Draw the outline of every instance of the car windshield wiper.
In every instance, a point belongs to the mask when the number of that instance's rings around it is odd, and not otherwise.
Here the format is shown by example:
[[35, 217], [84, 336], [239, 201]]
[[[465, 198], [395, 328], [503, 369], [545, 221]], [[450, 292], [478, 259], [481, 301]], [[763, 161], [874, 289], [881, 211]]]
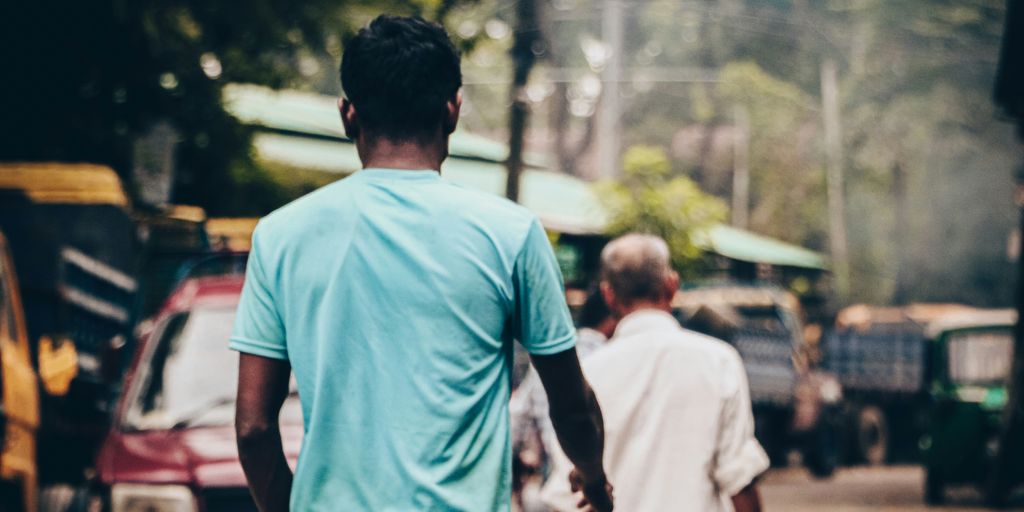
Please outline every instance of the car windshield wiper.
[[181, 415], [175, 423], [171, 426], [171, 430], [177, 430], [187, 428], [194, 425], [200, 419], [206, 416], [210, 411], [234, 404], [236, 400], [234, 396], [225, 396], [212, 401], [185, 414]]

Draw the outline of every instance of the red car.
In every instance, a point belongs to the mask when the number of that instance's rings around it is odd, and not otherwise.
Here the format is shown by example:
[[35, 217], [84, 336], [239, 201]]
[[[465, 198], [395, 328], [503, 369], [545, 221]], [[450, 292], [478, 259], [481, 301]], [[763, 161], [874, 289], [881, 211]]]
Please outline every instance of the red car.
[[[233, 423], [238, 370], [238, 355], [227, 348], [243, 280], [242, 275], [188, 279], [172, 294], [140, 340], [110, 432], [104, 442], [97, 460], [97, 486], [90, 501], [105, 500], [103, 509], [113, 512], [150, 511], [255, 511], [238, 458]], [[293, 393], [284, 404], [281, 426], [285, 449], [293, 468], [298, 456], [303, 431], [301, 410], [297, 394]]]

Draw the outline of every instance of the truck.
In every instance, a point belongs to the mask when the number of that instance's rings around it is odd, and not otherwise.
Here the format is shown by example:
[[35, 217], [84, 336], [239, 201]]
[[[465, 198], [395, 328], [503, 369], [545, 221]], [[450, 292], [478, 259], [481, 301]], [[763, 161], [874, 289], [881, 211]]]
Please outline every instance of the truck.
[[37, 482], [36, 440], [39, 423], [38, 378], [31, 358], [16, 272], [5, 237], [0, 231], [0, 512], [24, 512], [36, 510], [38, 489]]
[[[1017, 322], [1017, 311], [1010, 309], [998, 310], [984, 310], [948, 317], [929, 326], [926, 335], [930, 348], [928, 427], [920, 442], [925, 472], [924, 487], [925, 501], [931, 505], [940, 505], [945, 501], [947, 487], [970, 484], [982, 491], [988, 504], [998, 507], [1006, 504], [1006, 500], [1024, 480], [1024, 451], [1018, 442], [999, 447], [1003, 415], [1010, 401], [1007, 383], [1011, 374], [1014, 346], [1014, 328]], [[1007, 463], [999, 485], [991, 485], [992, 472], [1000, 450], [1010, 450], [1005, 455]]]
[[211, 247], [205, 227], [206, 215], [202, 208], [184, 205], [144, 206], [131, 203], [118, 175], [109, 167], [89, 164], [50, 163], [0, 163], [0, 231], [6, 233], [13, 268], [17, 268], [27, 348], [26, 355], [38, 395], [38, 428], [34, 431], [33, 448], [39, 446], [34, 469], [39, 485], [39, 510], [65, 510], [79, 487], [95, 473], [95, 456], [111, 424], [114, 407], [122, 389], [122, 376], [130, 362], [137, 330], [146, 327], [138, 320], [151, 317], [183, 278], [182, 269], [211, 258]]
[[12, 262], [8, 276], [12, 280], [16, 268], [24, 319], [25, 354], [38, 378], [38, 428], [35, 439], [41, 509], [50, 509], [48, 487], [58, 484], [76, 484], [84, 479], [109, 423], [113, 402], [119, 390], [123, 355], [118, 349], [131, 338], [137, 288], [135, 267], [139, 253], [136, 226], [119, 177], [108, 167], [83, 164], [28, 163], [7, 163], [0, 165], [0, 231], [4, 231]]
[[825, 337], [822, 346], [824, 368], [836, 375], [843, 387], [845, 397], [842, 412], [842, 458], [844, 463], [878, 465], [893, 462], [918, 462], [920, 455], [920, 444], [927, 428], [930, 401], [929, 380], [934, 370], [930, 361], [932, 350], [927, 334], [929, 326], [948, 317], [976, 312], [975, 308], [958, 304], [914, 304], [897, 307], [881, 307], [860, 304], [847, 307], [838, 313], [834, 328]]
[[678, 320], [686, 328], [724, 340], [736, 348], [743, 360], [748, 377], [755, 423], [755, 433], [774, 466], [787, 465], [791, 451], [800, 453], [804, 464], [815, 476], [824, 478], [832, 474], [838, 462], [838, 434], [837, 413], [843, 393], [838, 380], [828, 372], [816, 367], [811, 348], [805, 343], [799, 302], [793, 294], [775, 286], [741, 283], [718, 283], [684, 288], [675, 295], [673, 306]]

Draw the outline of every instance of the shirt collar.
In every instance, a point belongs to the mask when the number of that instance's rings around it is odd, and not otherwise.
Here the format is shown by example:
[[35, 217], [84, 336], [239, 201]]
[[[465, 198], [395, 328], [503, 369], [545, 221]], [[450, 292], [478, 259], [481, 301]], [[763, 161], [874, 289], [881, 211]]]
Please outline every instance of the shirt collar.
[[681, 330], [682, 328], [674, 316], [664, 311], [655, 309], [641, 309], [629, 314], [620, 321], [616, 329], [613, 337], [616, 338], [626, 337], [650, 331], [662, 331]]

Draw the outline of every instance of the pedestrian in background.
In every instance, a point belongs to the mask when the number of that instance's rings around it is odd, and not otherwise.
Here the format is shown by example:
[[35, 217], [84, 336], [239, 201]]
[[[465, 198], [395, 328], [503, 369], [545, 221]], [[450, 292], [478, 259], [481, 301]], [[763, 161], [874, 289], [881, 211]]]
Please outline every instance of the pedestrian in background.
[[[610, 342], [583, 362], [584, 371], [602, 405], [606, 431], [605, 464], [611, 479], [616, 482], [616, 505], [623, 511], [725, 511], [752, 512], [761, 509], [755, 479], [769, 466], [767, 455], [754, 437], [754, 424], [745, 371], [737, 351], [725, 342], [683, 329], [671, 313], [671, 303], [680, 281], [670, 266], [669, 249], [664, 240], [650, 235], [630, 234], [610, 242], [603, 251], [601, 290], [612, 312], [621, 319]], [[571, 468], [559, 454], [554, 455], [555, 469], [544, 490], [545, 499], [558, 510], [573, 511], [575, 503], [563, 476]]]
[[[510, 406], [513, 455], [519, 474], [513, 476], [519, 478], [520, 490], [527, 490], [520, 503], [524, 510], [537, 510], [542, 508], [531, 504], [530, 484], [542, 484], [549, 471], [549, 454], [558, 447], [557, 436], [550, 419], [548, 398], [537, 371], [531, 369], [513, 394]], [[617, 321], [606, 304], [599, 287], [595, 286], [587, 295], [578, 315], [577, 343], [576, 350], [581, 361], [603, 346], [614, 331]]]
[[[576, 337], [564, 294], [561, 274], [543, 227], [530, 211], [504, 199], [460, 188], [441, 177], [440, 170], [459, 117], [461, 77], [459, 57], [443, 28], [420, 19], [380, 16], [346, 43], [340, 74], [346, 97], [338, 104], [347, 136], [354, 139], [364, 170], [295, 201], [262, 219], [255, 231], [231, 346], [241, 352], [236, 424], [240, 457], [255, 503], [263, 511], [509, 510], [510, 505], [509, 360], [513, 338], [526, 348], [545, 388], [559, 390], [549, 403], [554, 428], [574, 465], [573, 483], [596, 510], [611, 510], [610, 489], [602, 466], [603, 438], [600, 408], [582, 375], [574, 346]], [[305, 436], [294, 478], [282, 450], [277, 416], [286, 397], [290, 370], [294, 371], [303, 410]]]

